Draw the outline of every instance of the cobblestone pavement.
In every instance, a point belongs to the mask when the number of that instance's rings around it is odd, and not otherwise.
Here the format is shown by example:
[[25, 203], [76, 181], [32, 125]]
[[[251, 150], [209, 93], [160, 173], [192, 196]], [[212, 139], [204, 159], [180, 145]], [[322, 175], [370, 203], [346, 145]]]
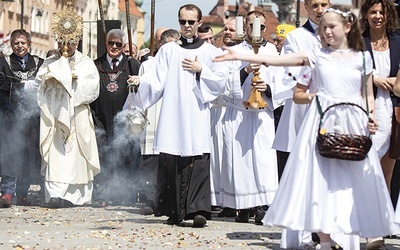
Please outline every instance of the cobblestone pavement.
[[[140, 208], [119, 206], [103, 208], [80, 207], [61, 209], [49, 209], [38, 206], [23, 207], [14, 205], [10, 208], [0, 208], [0, 227], [3, 231], [0, 235], [0, 249], [279, 249], [280, 229], [254, 225], [253, 219], [248, 223], [236, 223], [233, 218], [220, 218], [213, 214], [213, 220], [209, 221], [205, 228], [192, 228], [190, 221], [185, 223], [181, 226], [172, 226], [165, 224], [167, 217], [142, 216]], [[386, 243], [387, 249], [400, 249], [400, 239], [387, 239]], [[37, 205], [42, 202], [40, 196], [32, 196]], [[364, 240], [360, 247], [365, 248]]]

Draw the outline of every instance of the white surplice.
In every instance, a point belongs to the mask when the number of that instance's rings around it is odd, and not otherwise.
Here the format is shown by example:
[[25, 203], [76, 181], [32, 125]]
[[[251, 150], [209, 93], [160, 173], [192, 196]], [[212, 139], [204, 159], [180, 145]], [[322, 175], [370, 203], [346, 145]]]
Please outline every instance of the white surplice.
[[63, 198], [77, 205], [91, 203], [92, 183], [95, 175], [100, 172], [100, 165], [93, 121], [89, 105], [99, 96], [99, 77], [97, 69], [93, 61], [88, 57], [77, 51], [69, 58], [55, 56], [48, 58], [38, 72], [36, 80], [40, 82], [38, 93], [38, 100], [41, 111], [40, 130], [40, 152], [43, 158], [42, 163], [42, 173], [45, 177], [46, 186], [46, 202], [52, 197]]
[[[268, 107], [264, 109], [246, 109], [243, 105], [243, 101], [247, 101], [251, 90], [251, 79], [253, 74], [249, 75], [241, 87], [240, 74], [240, 70], [249, 64], [247, 62], [237, 61], [232, 61], [228, 63], [230, 69], [231, 69], [226, 88], [229, 93], [229, 97], [225, 97], [227, 106], [223, 121], [223, 133], [224, 145], [222, 159], [219, 205], [223, 207], [242, 209], [271, 204], [278, 186], [277, 163], [276, 152], [272, 147], [272, 143], [274, 139], [274, 127], [273, 106], [271, 98], [267, 98], [265, 94], [262, 94], [264, 100], [268, 103]], [[260, 76], [267, 84], [271, 84], [276, 68], [261, 66], [260, 71]], [[240, 44], [231, 48], [241, 53], [254, 53], [250, 44], [244, 42]], [[275, 47], [267, 42], [266, 46], [262, 46], [259, 51], [259, 54], [277, 55]], [[273, 89], [273, 84], [269, 86]]]

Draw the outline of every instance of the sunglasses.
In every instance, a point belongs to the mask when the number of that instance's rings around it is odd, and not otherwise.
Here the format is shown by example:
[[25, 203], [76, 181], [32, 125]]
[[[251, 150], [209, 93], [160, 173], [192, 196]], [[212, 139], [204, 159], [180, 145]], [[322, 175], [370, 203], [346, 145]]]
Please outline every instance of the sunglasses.
[[[266, 26], [265, 25], [261, 25], [260, 29], [261, 27], [261, 30], [265, 30], [266, 28]], [[249, 24], [250, 28], [253, 29], [253, 24], [251, 24], [253, 23]]]
[[116, 42], [110, 41], [109, 40], [108, 45], [112, 46], [117, 45], [115, 46], [119, 48], [122, 47], [123, 44], [120, 42]]
[[198, 21], [194, 20], [187, 20], [179, 19], [179, 24], [181, 25], [185, 25], [187, 22], [189, 25], [193, 25]]

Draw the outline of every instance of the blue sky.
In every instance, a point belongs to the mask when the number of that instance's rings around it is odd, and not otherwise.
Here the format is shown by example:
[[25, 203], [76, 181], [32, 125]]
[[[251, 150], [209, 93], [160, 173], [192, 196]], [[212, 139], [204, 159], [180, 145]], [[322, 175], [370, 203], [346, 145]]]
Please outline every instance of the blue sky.
[[[207, 16], [214, 6], [217, 4], [218, 0], [194, 0], [190, 1], [186, 0], [155, 0], [155, 30], [160, 27], [164, 27], [177, 29], [179, 28], [177, 14], [179, 7], [185, 4], [190, 3], [195, 4], [200, 7], [202, 11], [204, 16]], [[150, 28], [151, 4], [151, 0], [143, 0], [143, 4], [141, 8], [146, 12], [145, 19], [145, 38], [146, 42], [149, 38]], [[331, 0], [332, 3], [341, 3], [350, 4], [352, 0]], [[248, 2], [257, 5], [258, 0], [248, 0]], [[229, 0], [229, 5], [233, 5], [237, 2], [234, 0]]]

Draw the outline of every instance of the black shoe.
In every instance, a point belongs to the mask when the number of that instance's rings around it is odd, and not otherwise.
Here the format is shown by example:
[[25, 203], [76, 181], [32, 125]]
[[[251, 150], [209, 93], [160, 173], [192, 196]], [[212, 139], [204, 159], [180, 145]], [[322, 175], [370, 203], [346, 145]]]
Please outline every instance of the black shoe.
[[383, 238], [393, 239], [397, 239], [397, 235], [388, 235]]
[[26, 197], [17, 197], [17, 205], [20, 206], [32, 206], [32, 204], [28, 198]]
[[61, 208], [61, 205], [59, 199], [61, 198], [55, 198], [53, 197], [49, 199], [49, 201], [44, 204], [43, 207], [48, 208]]
[[91, 203], [91, 207], [94, 208], [103, 208], [107, 207], [107, 202], [103, 200], [99, 199], [99, 200], [94, 201]]
[[366, 250], [385, 250], [386, 248], [384, 244], [384, 240], [382, 239], [383, 240], [378, 240], [370, 242], [367, 242], [366, 246]]
[[235, 219], [236, 222], [243, 223], [248, 223], [249, 219], [249, 210], [247, 209], [242, 209], [244, 210], [240, 210], [237, 217]]
[[207, 222], [206, 218], [204, 216], [200, 215], [196, 215], [193, 220], [193, 227], [197, 228], [201, 228], [205, 227], [205, 226]]
[[75, 205], [69, 201], [58, 197], [51, 197], [48, 202], [44, 204], [44, 207], [49, 208], [55, 208], [53, 209], [62, 208], [66, 208], [75, 207]]
[[179, 220], [178, 219], [173, 217], [169, 217], [167, 220], [167, 224], [170, 225], [175, 225], [179, 224]]
[[231, 208], [225, 207], [218, 215], [218, 217], [236, 217], [236, 210]]
[[152, 207], [145, 205], [147, 206], [142, 207], [140, 210], [140, 214], [145, 215], [149, 215], [154, 214], [154, 211]]
[[7, 208], [11, 207], [12, 205], [12, 201], [13, 197], [12, 196], [8, 194], [3, 194], [5, 195], [0, 196], [0, 207]]
[[254, 218], [256, 216], [256, 212], [258, 208], [254, 207], [255, 208], [250, 208], [249, 211], [249, 218]]
[[219, 206], [212, 206], [211, 209], [211, 211], [216, 212], [222, 212], [222, 208]]
[[263, 225], [262, 219], [263, 219], [266, 213], [266, 210], [267, 208], [263, 206], [264, 207], [260, 207], [256, 210], [255, 217], [255, 224], [258, 225]]

